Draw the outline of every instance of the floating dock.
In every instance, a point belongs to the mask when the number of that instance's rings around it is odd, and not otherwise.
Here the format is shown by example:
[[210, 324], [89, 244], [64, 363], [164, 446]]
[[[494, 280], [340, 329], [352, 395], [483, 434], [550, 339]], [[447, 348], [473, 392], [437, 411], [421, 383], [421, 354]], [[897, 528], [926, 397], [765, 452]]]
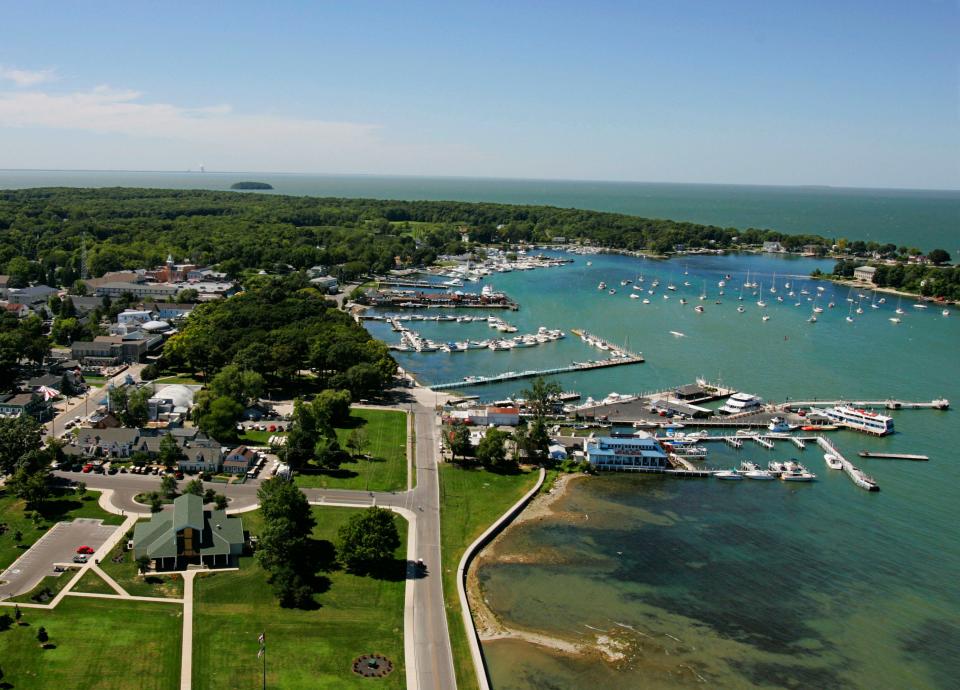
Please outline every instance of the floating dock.
[[927, 409], [948, 410], [950, 406], [949, 399], [936, 399], [929, 402], [902, 401], [893, 399], [879, 401], [875, 400], [871, 401], [818, 400], [806, 401], [798, 401], [790, 400], [786, 405], [790, 407], [811, 407], [824, 406], [828, 407], [846, 405], [864, 409], [879, 408], [890, 410], [913, 409]]
[[841, 463], [843, 470], [857, 486], [868, 491], [879, 491], [880, 487], [875, 480], [850, 462], [825, 438], [821, 436], [816, 436], [815, 439], [820, 448], [826, 452], [835, 456]]
[[460, 381], [440, 383], [428, 386], [433, 390], [457, 389], [472, 386], [492, 384], [541, 376], [587, 371], [596, 369], [637, 364], [645, 361], [642, 355], [638, 354], [632, 357], [619, 357], [606, 360], [577, 363], [564, 367], [559, 367], [541, 370], [529, 370], [522, 372], [509, 372], [489, 377], [468, 377]]
[[861, 451], [859, 451], [858, 456], [866, 458], [889, 459], [897, 459], [915, 461], [929, 461], [929, 456], [917, 454], [895, 453]]

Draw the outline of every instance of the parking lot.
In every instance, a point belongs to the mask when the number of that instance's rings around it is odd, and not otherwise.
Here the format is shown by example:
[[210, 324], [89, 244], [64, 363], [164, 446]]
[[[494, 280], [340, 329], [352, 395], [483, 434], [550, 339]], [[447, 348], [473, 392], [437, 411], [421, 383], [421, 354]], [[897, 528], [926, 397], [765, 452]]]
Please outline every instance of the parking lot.
[[[104, 526], [99, 519], [79, 518], [71, 522], [60, 522], [55, 525], [4, 572], [0, 576], [0, 580], [5, 581], [0, 586], [0, 599], [5, 599], [29, 591], [38, 584], [43, 577], [57, 574], [54, 570], [55, 564], [72, 564], [77, 548], [84, 544], [98, 550], [120, 527], [116, 526]], [[105, 554], [94, 554], [90, 559], [99, 558]], [[69, 573], [64, 576], [72, 577]]]

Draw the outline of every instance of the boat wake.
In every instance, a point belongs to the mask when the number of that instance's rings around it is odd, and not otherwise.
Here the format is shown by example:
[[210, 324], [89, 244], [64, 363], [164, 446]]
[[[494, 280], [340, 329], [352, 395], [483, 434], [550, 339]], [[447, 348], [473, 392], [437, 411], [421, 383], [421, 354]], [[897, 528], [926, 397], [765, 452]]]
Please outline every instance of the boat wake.
[[682, 337], [687, 337], [684, 333], [676, 331], [670, 331], [670, 334], [674, 336], [679, 338]]

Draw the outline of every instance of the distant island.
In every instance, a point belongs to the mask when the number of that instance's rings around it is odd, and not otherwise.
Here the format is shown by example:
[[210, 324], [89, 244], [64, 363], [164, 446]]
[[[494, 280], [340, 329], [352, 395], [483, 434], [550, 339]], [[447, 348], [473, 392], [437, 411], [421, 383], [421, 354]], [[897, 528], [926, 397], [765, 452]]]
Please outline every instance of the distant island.
[[230, 189], [235, 190], [270, 190], [274, 189], [273, 186], [267, 183], [254, 181], [240, 181], [231, 185]]

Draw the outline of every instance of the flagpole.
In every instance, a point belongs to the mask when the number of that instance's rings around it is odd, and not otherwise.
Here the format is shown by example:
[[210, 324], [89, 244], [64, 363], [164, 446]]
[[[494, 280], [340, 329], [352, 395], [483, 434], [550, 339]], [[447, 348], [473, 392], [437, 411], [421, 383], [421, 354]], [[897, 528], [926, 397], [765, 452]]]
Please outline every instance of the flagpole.
[[266, 655], [265, 632], [261, 632], [258, 639], [260, 646], [258, 657], [262, 658], [262, 689], [266, 690]]

